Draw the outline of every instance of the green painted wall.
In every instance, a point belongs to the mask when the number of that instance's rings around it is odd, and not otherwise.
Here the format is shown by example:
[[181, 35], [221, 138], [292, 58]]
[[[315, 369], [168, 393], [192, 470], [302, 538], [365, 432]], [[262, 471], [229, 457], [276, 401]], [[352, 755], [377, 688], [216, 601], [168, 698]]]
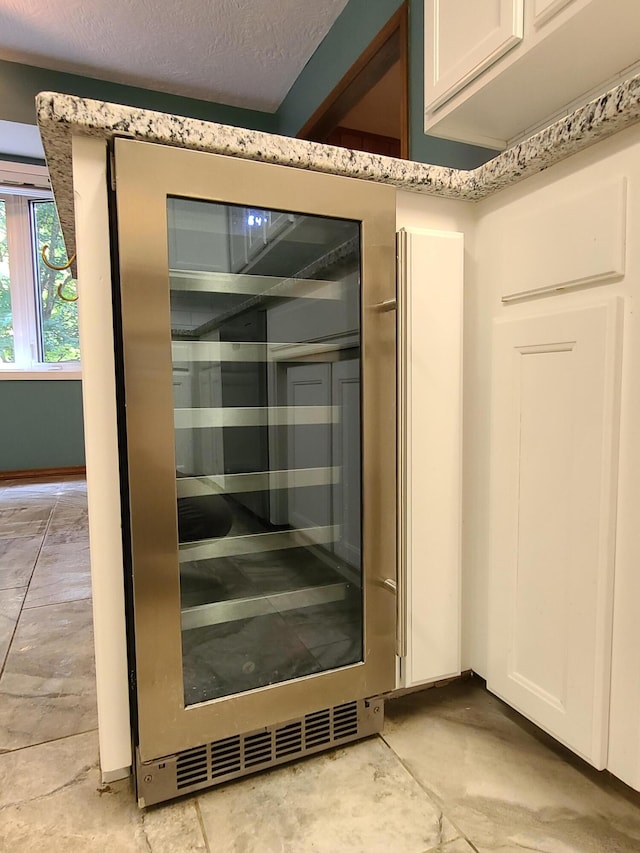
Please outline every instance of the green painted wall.
[[85, 465], [81, 384], [80, 380], [27, 380], [23, 381], [1, 380], [0, 385], [0, 471], [8, 471]]
[[239, 108], [202, 100], [182, 97], [165, 93], [73, 74], [54, 71], [32, 66], [0, 60], [0, 119], [30, 124], [36, 124], [34, 101], [36, 94], [42, 91], [54, 91], [205, 120], [272, 132], [276, 131], [277, 119], [275, 114]]

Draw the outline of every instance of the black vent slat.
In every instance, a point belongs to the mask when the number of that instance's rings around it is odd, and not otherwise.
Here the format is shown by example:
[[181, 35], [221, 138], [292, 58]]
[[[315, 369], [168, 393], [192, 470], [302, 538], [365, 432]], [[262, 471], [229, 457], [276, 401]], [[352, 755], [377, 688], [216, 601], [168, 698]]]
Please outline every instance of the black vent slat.
[[198, 749], [193, 749], [186, 752], [180, 754], [178, 758], [178, 765], [194, 758], [199, 758], [204, 757], [206, 760], [206, 747], [202, 747]]
[[325, 743], [329, 743], [331, 739], [331, 713], [329, 709], [306, 715], [305, 720], [305, 748], [311, 748]]
[[326, 731], [313, 736], [306, 735], [305, 741], [307, 748], [321, 744], [330, 742], [330, 732]]
[[240, 736], [236, 736], [215, 742], [211, 746], [211, 754], [212, 778], [216, 778], [227, 774], [240, 772], [241, 768]]
[[203, 768], [198, 772], [193, 772], [195, 773], [181, 775], [179, 778], [179, 784], [183, 785], [190, 784], [207, 779], [207, 769]]
[[357, 734], [358, 729], [357, 706], [357, 702], [344, 704], [333, 709], [333, 731], [334, 739], [339, 740]]
[[212, 778], [217, 778], [221, 776], [240, 771], [241, 767], [239, 760], [238, 762], [225, 766], [218, 766], [212, 773]]
[[188, 788], [194, 785], [204, 783], [208, 781], [207, 746], [197, 748], [188, 750], [180, 754], [177, 759], [176, 766], [176, 783], [178, 789]]
[[245, 757], [244, 761], [245, 767], [252, 767], [272, 760], [273, 749], [272, 748], [272, 737], [271, 732], [261, 732], [253, 735], [246, 736], [244, 740], [244, 749]]
[[276, 758], [291, 754], [300, 753], [302, 750], [302, 722], [295, 722], [276, 730]]
[[206, 765], [206, 755], [200, 757], [195, 757], [189, 760], [179, 763], [178, 768], [178, 772], [182, 771], [183, 769], [186, 770], [192, 767], [202, 765], [202, 764]]

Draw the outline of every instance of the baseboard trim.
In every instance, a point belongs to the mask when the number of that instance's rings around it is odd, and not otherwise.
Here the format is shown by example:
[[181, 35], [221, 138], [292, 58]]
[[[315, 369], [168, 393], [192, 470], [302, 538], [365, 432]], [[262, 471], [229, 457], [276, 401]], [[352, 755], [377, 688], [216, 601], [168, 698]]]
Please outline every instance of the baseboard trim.
[[86, 466], [67, 466], [63, 467], [40, 469], [30, 469], [7, 471], [0, 471], [0, 481], [9, 480], [38, 479], [60, 479], [82, 477], [86, 476]]
[[102, 784], [107, 784], [124, 779], [130, 776], [132, 771], [131, 766], [126, 767], [109, 771], [101, 771], [101, 778]]

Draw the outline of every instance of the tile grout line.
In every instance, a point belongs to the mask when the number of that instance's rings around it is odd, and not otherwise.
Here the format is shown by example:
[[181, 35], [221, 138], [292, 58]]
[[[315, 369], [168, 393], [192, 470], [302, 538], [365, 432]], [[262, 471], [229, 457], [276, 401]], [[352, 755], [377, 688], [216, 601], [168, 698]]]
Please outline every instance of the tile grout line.
[[[451, 824], [459, 834], [459, 837], [466, 841], [471, 847], [474, 853], [478, 853], [477, 848], [455, 821], [453, 821], [445, 811], [444, 806], [439, 797], [419, 780], [413, 773], [407, 764], [396, 752], [386, 739], [383, 733], [377, 733], [380, 739], [393, 755], [408, 774], [433, 803], [440, 809], [441, 813]], [[453, 841], [458, 839], [451, 839]]]
[[[65, 604], [71, 604], [82, 601], [92, 601], [92, 596], [90, 593], [89, 595], [77, 598], [64, 599], [59, 601], [53, 601], [35, 605], [23, 606], [22, 610], [34, 610]], [[26, 593], [25, 598], [26, 600]]]
[[211, 853], [211, 849], [209, 843], [201, 811], [198, 797], [196, 796], [194, 799], [194, 806], [204, 843], [206, 853]]
[[0, 752], [0, 762], [4, 756], [11, 755], [30, 749], [41, 747], [56, 743], [76, 737], [92, 733], [93, 732], [98, 732], [98, 728], [94, 727], [80, 732], [75, 732], [55, 738], [17, 747], [14, 749], [6, 749]]
[[6, 664], [9, 659], [19, 622], [25, 609], [25, 603], [36, 567], [41, 554], [55, 508], [57, 501], [57, 497], [48, 517], [44, 532], [42, 536], [42, 540], [38, 549], [28, 581], [26, 585], [25, 594], [21, 603], [9, 641], [6, 654], [0, 668], [0, 680], [3, 676], [5, 671]]

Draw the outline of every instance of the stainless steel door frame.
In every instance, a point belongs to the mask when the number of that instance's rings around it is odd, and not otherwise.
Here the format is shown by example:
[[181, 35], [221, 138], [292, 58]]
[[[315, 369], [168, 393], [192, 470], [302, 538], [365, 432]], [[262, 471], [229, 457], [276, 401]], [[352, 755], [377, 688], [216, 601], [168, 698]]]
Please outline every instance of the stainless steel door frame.
[[[115, 140], [116, 193], [119, 241], [132, 549], [139, 750], [144, 762], [209, 741], [290, 719], [316, 709], [387, 692], [395, 686], [395, 598], [386, 581], [396, 575], [396, 356], [395, 315], [377, 306], [395, 298], [395, 189], [387, 186], [296, 169], [128, 140]], [[362, 260], [362, 345], [364, 661], [328, 672], [312, 675], [185, 708], [182, 683], [181, 620], [177, 525], [166, 199], [169, 195], [357, 220], [361, 222]]]

